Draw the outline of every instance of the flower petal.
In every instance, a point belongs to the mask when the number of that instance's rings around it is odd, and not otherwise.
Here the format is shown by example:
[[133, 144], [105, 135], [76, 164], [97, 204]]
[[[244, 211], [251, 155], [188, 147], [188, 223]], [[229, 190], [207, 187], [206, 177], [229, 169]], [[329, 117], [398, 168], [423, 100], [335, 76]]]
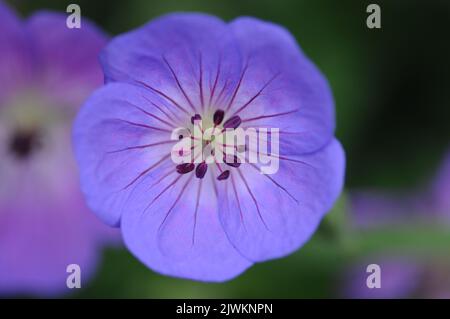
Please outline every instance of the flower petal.
[[103, 83], [103, 76], [98, 59], [99, 52], [106, 45], [107, 37], [97, 27], [86, 19], [82, 20], [82, 27], [78, 29], [69, 29], [66, 24], [66, 15], [54, 12], [41, 11], [36, 13], [27, 20], [26, 29], [33, 42], [33, 48], [37, 66], [36, 73], [38, 82], [47, 95], [53, 96], [66, 105], [78, 108], [83, 101], [92, 90]]
[[108, 242], [117, 242], [119, 232], [104, 225], [89, 211], [84, 203], [79, 187], [75, 164], [70, 151], [69, 140], [70, 133], [65, 124], [52, 129], [46, 139], [45, 148], [36, 154], [27, 162], [20, 162], [10, 156], [4, 156], [0, 164], [1, 179], [0, 187], [0, 293], [30, 293], [40, 295], [51, 295], [68, 291], [66, 284], [67, 274], [66, 269], [69, 264], [78, 264], [81, 268], [83, 280], [87, 280], [94, 272], [101, 247]]
[[226, 24], [218, 18], [202, 14], [172, 14], [161, 17], [136, 30], [117, 37], [108, 45], [101, 55], [102, 64], [108, 81], [142, 82], [146, 85], [169, 96], [187, 111], [197, 113], [201, 109], [210, 105], [215, 107], [224, 96], [230, 95], [240, 74], [241, 66], [240, 56], [237, 45], [231, 32]]
[[274, 127], [280, 129], [280, 147], [285, 154], [304, 154], [318, 150], [331, 140], [333, 134], [335, 122], [334, 113], [334, 104], [331, 91], [325, 78], [315, 66], [301, 51], [295, 40], [289, 32], [280, 26], [252, 18], [245, 17], [234, 20], [230, 24], [239, 44], [247, 67], [240, 88], [231, 108], [233, 114], [238, 113], [243, 120], [243, 127]]
[[288, 159], [280, 159], [278, 172], [272, 175], [263, 175], [254, 167], [248, 167], [252, 164], [242, 164], [240, 168], [231, 172], [231, 183], [223, 184], [219, 183], [219, 205], [221, 222], [231, 242], [243, 255], [255, 262], [283, 256], [292, 252], [304, 244], [314, 232], [325, 213], [329, 210], [343, 188], [345, 158], [340, 143], [334, 140], [320, 151], [313, 154], [295, 157]]
[[[210, 175], [200, 180], [192, 174], [181, 175], [176, 172], [159, 182], [160, 178], [165, 176], [162, 171], [160, 175], [139, 185], [129, 203], [128, 210], [123, 217], [121, 226], [125, 242], [131, 252], [145, 264], [152, 269], [163, 274], [203, 281], [222, 281], [234, 278], [252, 264], [237, 252], [228, 240], [219, 221], [216, 198]], [[166, 166], [173, 173], [173, 163]]]
[[111, 83], [96, 91], [88, 100], [79, 113], [74, 125], [74, 143], [76, 156], [81, 169], [80, 173], [82, 189], [92, 210], [105, 222], [111, 225], [118, 225], [122, 212], [131, 193], [144, 177], [151, 176], [160, 169], [162, 162], [169, 161], [173, 165], [170, 159], [171, 148], [175, 141], [170, 140], [173, 127], [169, 124], [174, 120], [153, 105], [161, 105], [163, 109], [170, 110], [164, 104], [165, 102], [155, 95], [152, 91], [128, 84]]
[[1, 200], [0, 207], [0, 249], [1, 253], [0, 264], [0, 293], [29, 293], [43, 295], [67, 292], [66, 279], [68, 275], [66, 271], [67, 265], [76, 264], [81, 267], [83, 280], [88, 278], [93, 272], [97, 263], [100, 246], [94, 232], [90, 231], [93, 224], [100, 223], [82, 204], [82, 199], [77, 188], [67, 189], [75, 195], [70, 198], [59, 198], [50, 194], [44, 194], [40, 197], [21, 191], [10, 201]]
[[2, 103], [28, 80], [31, 73], [31, 58], [29, 52], [29, 47], [22, 23], [12, 10], [0, 1], [0, 88], [0, 107], [6, 103]]

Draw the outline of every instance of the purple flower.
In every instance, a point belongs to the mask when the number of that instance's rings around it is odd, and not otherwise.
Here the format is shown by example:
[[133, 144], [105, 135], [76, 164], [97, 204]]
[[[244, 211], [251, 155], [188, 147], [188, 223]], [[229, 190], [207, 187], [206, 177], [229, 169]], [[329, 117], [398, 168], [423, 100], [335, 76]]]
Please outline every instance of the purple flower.
[[[344, 296], [356, 298], [402, 298], [415, 296], [433, 298], [448, 298], [450, 291], [450, 285], [448, 267], [448, 261], [437, 258], [424, 260], [417, 258], [409, 258], [403, 254], [398, 256], [387, 255], [381, 257], [373, 256], [367, 259], [366, 263], [361, 262], [347, 270], [343, 286]], [[352, 193], [351, 202], [354, 226], [358, 228], [373, 228], [398, 224], [402, 225], [413, 222], [438, 223], [447, 222], [450, 215], [450, 157], [447, 155], [429, 187], [424, 190], [409, 191], [396, 194], [385, 191], [361, 191]], [[382, 287], [378, 289], [369, 289], [366, 285], [366, 279], [368, 275], [365, 271], [365, 264], [377, 263], [381, 266], [382, 280]]]
[[438, 214], [444, 218], [449, 219], [450, 217], [450, 152], [448, 152], [445, 157], [438, 171], [436, 176], [433, 181], [431, 186], [430, 197], [430, 201], [434, 209]]
[[71, 148], [71, 123], [80, 104], [93, 89], [102, 83], [102, 75], [97, 60], [98, 51], [106, 44], [106, 37], [86, 20], [80, 30], [71, 30], [66, 27], [66, 16], [54, 13], [40, 11], [24, 22], [20, 21], [10, 9], [0, 3], [0, 188], [0, 294], [26, 293], [47, 295], [67, 291], [66, 280], [68, 274], [65, 270], [69, 264], [77, 264], [81, 267], [83, 284], [93, 271], [98, 259], [99, 248], [115, 236], [113, 230], [105, 226], [90, 213], [84, 203], [79, 187], [76, 167]]
[[[365, 262], [361, 262], [347, 270], [344, 277], [342, 293], [347, 298], [369, 299], [404, 298], [411, 297], [413, 293], [420, 288], [420, 278], [423, 273], [423, 267], [415, 260], [400, 257], [385, 256], [377, 257], [367, 258]], [[367, 284], [367, 279], [371, 273], [366, 272], [366, 266], [374, 263], [380, 266], [380, 288], [369, 288]]]
[[425, 198], [422, 193], [386, 192], [376, 190], [352, 191], [351, 198], [351, 221], [354, 227], [361, 228], [376, 228], [384, 225], [403, 224], [413, 221], [417, 221], [423, 218], [423, 210], [427, 208]]
[[[414, 298], [448, 299], [450, 295], [450, 286], [449, 265], [448, 261], [445, 257], [440, 259], [426, 260], [419, 258], [412, 258], [405, 255], [401, 254], [395, 256], [392, 253], [381, 256], [372, 256], [363, 260], [348, 269], [343, 277], [342, 292], [343, 296], [349, 298], [367, 299], [388, 298]], [[366, 272], [367, 265], [374, 263], [380, 266], [380, 288], [369, 288], [366, 282], [371, 273]]]
[[428, 221], [432, 220], [436, 222], [440, 221], [444, 222], [448, 222], [450, 217], [450, 153], [448, 153], [430, 183], [423, 189], [401, 191], [397, 193], [379, 190], [371, 190], [355, 191], [351, 193], [352, 221], [356, 227], [376, 227], [385, 224], [403, 223], [414, 221]]
[[[163, 274], [205, 281], [224, 281], [236, 276], [254, 263], [287, 255], [302, 246], [314, 232], [322, 217], [332, 206], [342, 189], [344, 170], [344, 153], [339, 143], [333, 136], [335, 122], [332, 95], [326, 80], [302, 52], [293, 37], [282, 27], [252, 18], [239, 18], [227, 24], [211, 15], [194, 14], [172, 14], [159, 18], [136, 30], [115, 38], [100, 55], [107, 84], [92, 95], [78, 115], [74, 129], [74, 143], [81, 174], [82, 187], [90, 207], [107, 224], [120, 226], [126, 245], [148, 267]], [[279, 170], [274, 175], [260, 174], [260, 164], [242, 163], [235, 157], [227, 157], [224, 163], [173, 163], [171, 155], [175, 141], [170, 138], [174, 128], [183, 127], [189, 137], [200, 119], [204, 130], [213, 127], [218, 130], [244, 128], [279, 128]], [[248, 145], [239, 145], [238, 152], [246, 152]], [[202, 140], [206, 144], [214, 142]]]

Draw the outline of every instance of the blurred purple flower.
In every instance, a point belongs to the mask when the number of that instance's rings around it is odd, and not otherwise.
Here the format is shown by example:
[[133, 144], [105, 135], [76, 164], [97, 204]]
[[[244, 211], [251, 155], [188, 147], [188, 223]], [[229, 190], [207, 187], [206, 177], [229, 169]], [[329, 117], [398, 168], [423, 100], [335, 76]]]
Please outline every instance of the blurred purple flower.
[[[201, 14], [172, 14], [157, 19], [134, 31], [117, 37], [100, 55], [108, 84], [96, 92], [82, 108], [74, 128], [75, 149], [81, 172], [82, 188], [92, 209], [108, 224], [120, 226], [127, 246], [148, 267], [163, 274], [205, 281], [224, 281], [236, 276], [254, 263], [287, 255], [300, 247], [310, 238], [324, 214], [329, 210], [341, 192], [344, 173], [344, 153], [339, 143], [333, 136], [335, 122], [332, 95], [325, 78], [301, 51], [293, 37], [283, 27], [251, 18], [239, 18], [227, 24], [215, 17]], [[201, 118], [208, 126], [229, 127], [274, 127], [280, 129], [280, 167], [275, 175], [261, 175], [257, 165], [233, 163], [222, 165], [189, 164], [177, 167], [169, 157], [174, 141], [170, 140], [172, 130], [178, 126], [192, 129], [193, 121]]]
[[409, 190], [398, 192], [375, 190], [353, 191], [350, 198], [352, 221], [355, 227], [376, 227], [385, 224], [389, 224], [402, 223], [414, 221], [448, 221], [450, 217], [450, 152], [445, 157], [431, 182], [425, 189]]
[[[407, 298], [419, 298], [448, 299], [450, 296], [450, 277], [448, 260], [425, 260], [418, 258], [414, 259], [400, 254], [397, 255], [387, 254], [383, 256], [373, 256], [357, 263], [346, 271], [343, 277], [342, 292], [343, 296], [348, 298], [369, 299], [390, 298], [388, 299]], [[366, 266], [373, 263], [378, 264], [381, 270], [381, 288], [369, 288], [366, 283], [367, 278], [371, 274], [366, 272]]]
[[450, 152], [448, 152], [445, 157], [431, 186], [430, 195], [430, 202], [434, 209], [438, 214], [444, 218], [450, 219]]
[[[343, 279], [343, 296], [350, 298], [369, 299], [404, 298], [411, 297], [411, 294], [419, 288], [419, 279], [422, 273], [422, 266], [415, 261], [397, 257], [383, 257], [381, 258], [369, 258], [364, 262], [361, 261], [354, 266], [347, 270]], [[380, 266], [381, 272], [381, 288], [368, 288], [366, 281], [370, 273], [366, 272], [366, 266], [374, 263]]]
[[354, 227], [361, 228], [370, 228], [379, 227], [383, 225], [403, 224], [412, 220], [422, 218], [422, 212], [425, 205], [425, 199], [422, 194], [398, 192], [385, 192], [373, 190], [360, 191], [352, 192], [350, 204], [351, 206], [351, 221]]
[[[356, 298], [402, 298], [418, 296], [432, 298], [447, 298], [450, 293], [450, 284], [449, 279], [448, 263], [442, 267], [440, 260], [414, 260], [404, 256], [394, 256], [374, 257], [370, 258], [370, 262], [358, 264], [347, 271], [345, 276], [344, 291], [345, 296]], [[437, 223], [447, 221], [450, 216], [450, 154], [445, 157], [430, 186], [426, 190], [404, 192], [400, 194], [378, 191], [361, 191], [352, 193], [351, 197], [352, 219], [356, 228], [369, 228], [414, 222]], [[365, 271], [365, 265], [378, 262], [382, 270], [382, 287], [378, 289], [368, 289], [365, 280], [368, 275]]]
[[79, 187], [76, 167], [71, 148], [71, 123], [80, 104], [93, 89], [102, 83], [102, 75], [97, 60], [98, 53], [106, 42], [106, 37], [87, 21], [83, 21], [83, 29], [67, 29], [65, 15], [48, 12], [38, 12], [23, 23], [6, 5], [0, 3], [0, 198], [0, 294], [13, 294], [18, 293], [47, 295], [62, 292], [66, 289], [66, 265], [79, 264], [82, 271], [82, 283], [91, 275], [98, 260], [99, 248], [108, 241], [117, 239], [115, 230], [105, 226], [90, 213], [85, 205]]

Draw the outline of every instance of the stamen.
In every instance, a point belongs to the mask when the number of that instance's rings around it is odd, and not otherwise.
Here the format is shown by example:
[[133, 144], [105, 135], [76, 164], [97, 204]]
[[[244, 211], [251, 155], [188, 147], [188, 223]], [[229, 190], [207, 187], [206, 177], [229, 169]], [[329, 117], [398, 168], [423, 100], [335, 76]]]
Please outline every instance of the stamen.
[[207, 171], [208, 165], [204, 162], [201, 163], [197, 165], [195, 175], [196, 173], [196, 177], [202, 179], [205, 175]]
[[219, 181], [228, 179], [230, 175], [230, 171], [228, 170], [227, 170], [223, 172], [217, 177], [217, 181], [218, 179]]
[[230, 118], [223, 124], [223, 128], [226, 129], [230, 128], [235, 129], [240, 126], [240, 125], [242, 122], [241, 118], [238, 116], [236, 115]]
[[183, 163], [185, 164], [180, 164], [176, 166], [176, 171], [180, 174], [185, 174], [190, 172], [194, 170], [195, 166], [193, 163]]
[[219, 110], [216, 111], [213, 116], [213, 121], [216, 126], [221, 124], [224, 118], [224, 111], [219, 109]]
[[200, 121], [202, 118], [200, 114], [195, 114], [195, 115], [191, 117], [191, 122], [194, 126], [195, 121]]
[[236, 168], [240, 166], [241, 164], [238, 160], [238, 158], [235, 154], [231, 160], [230, 157], [232, 156], [228, 155], [225, 155], [224, 158], [224, 162], [228, 165]]

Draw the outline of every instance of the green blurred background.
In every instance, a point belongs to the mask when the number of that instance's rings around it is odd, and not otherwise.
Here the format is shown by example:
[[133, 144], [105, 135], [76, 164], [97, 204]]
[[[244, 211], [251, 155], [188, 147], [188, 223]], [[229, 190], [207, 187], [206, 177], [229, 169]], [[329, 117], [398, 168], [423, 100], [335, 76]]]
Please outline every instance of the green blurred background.
[[[337, 136], [344, 146], [347, 154], [346, 191], [364, 188], [374, 188], [390, 190], [415, 188], [427, 182], [450, 145], [450, 46], [449, 41], [450, 1], [359, 1], [239, 0], [217, 1], [213, 0], [155, 1], [144, 0], [72, 1], [39, 0], [17, 1], [9, 1], [24, 17], [40, 9], [64, 11], [69, 3], [80, 4], [83, 17], [91, 19], [112, 35], [128, 31], [141, 25], [155, 17], [172, 11], [199, 11], [214, 14], [228, 21], [238, 16], [249, 15], [281, 24], [293, 33], [303, 49], [329, 79], [335, 97], [337, 118]], [[110, 249], [105, 252], [102, 264], [93, 280], [84, 284], [84, 288], [68, 297], [195, 298], [255, 298], [340, 297], [341, 272], [356, 259], [373, 251], [382, 253], [391, 249], [407, 249], [424, 243], [423, 237], [438, 251], [445, 250], [450, 237], [444, 232], [410, 229], [395, 231], [383, 231], [360, 237], [355, 236], [349, 228], [346, 199], [344, 194], [337, 205], [324, 221], [319, 230], [305, 247], [288, 257], [256, 265], [239, 277], [224, 284], [201, 283], [161, 276], [147, 269], [124, 249]], [[367, 29], [366, 24], [366, 6], [373, 2], [381, 6], [382, 29]]]

